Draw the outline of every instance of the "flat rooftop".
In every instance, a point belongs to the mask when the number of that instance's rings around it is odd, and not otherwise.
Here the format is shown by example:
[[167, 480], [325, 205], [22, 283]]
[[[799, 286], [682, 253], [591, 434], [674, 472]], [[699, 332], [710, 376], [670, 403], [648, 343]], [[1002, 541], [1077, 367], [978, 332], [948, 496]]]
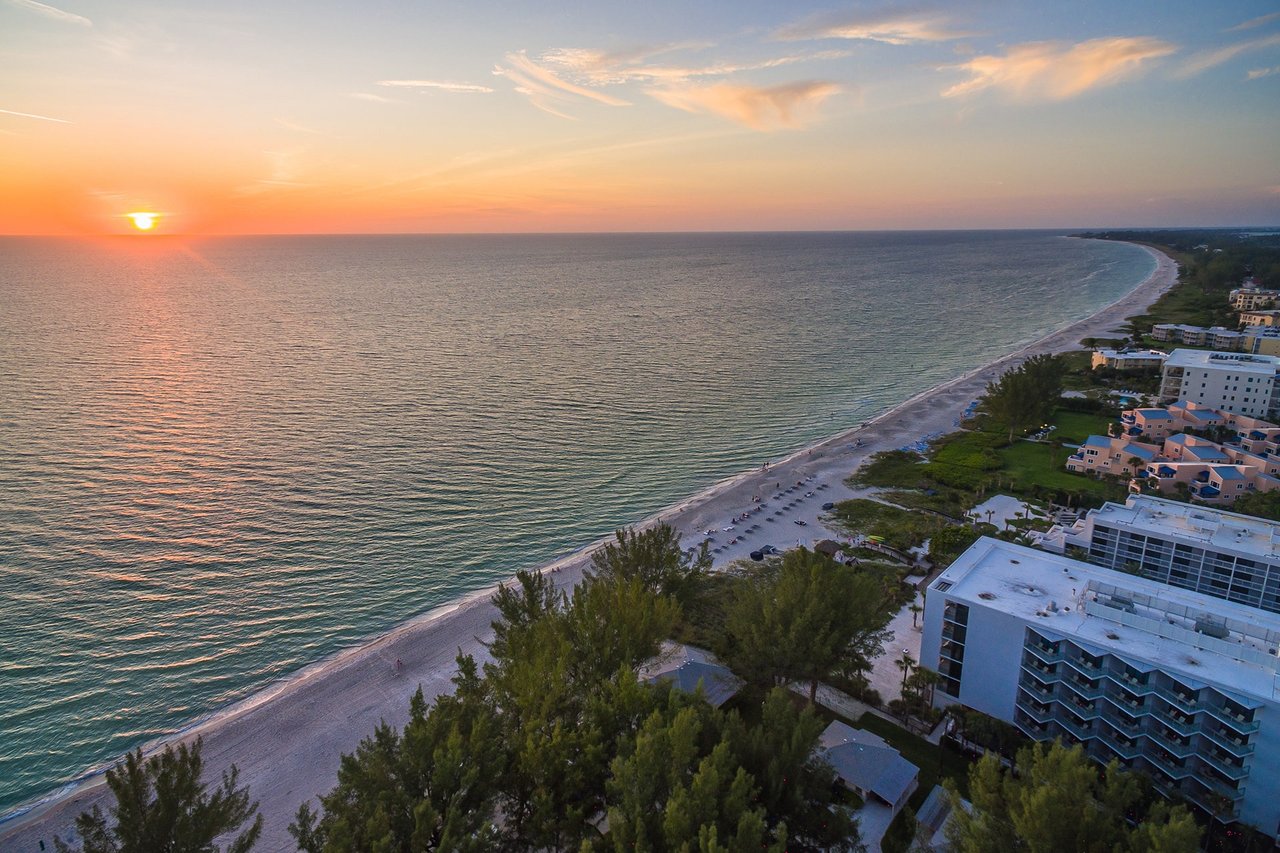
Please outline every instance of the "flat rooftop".
[[1267, 375], [1273, 375], [1280, 358], [1272, 356], [1185, 349], [1173, 349], [1165, 363], [1165, 367], [1198, 368], [1202, 369], [1211, 368]]
[[[1018, 617], [1039, 632], [1072, 640], [1099, 653], [1113, 652], [1135, 663], [1143, 662], [1199, 685], [1211, 684], [1244, 698], [1280, 700], [1280, 659], [1274, 651], [1280, 646], [1280, 614], [1275, 614], [984, 536], [966, 551], [934, 581], [929, 589], [972, 607], [992, 609]], [[1222, 639], [1195, 632], [1199, 620], [1207, 620], [1222, 628]], [[1124, 611], [1107, 602], [1124, 602]]]
[[1208, 546], [1224, 551], [1246, 554], [1256, 559], [1280, 563], [1280, 523], [1215, 508], [1178, 502], [1147, 495], [1131, 495], [1124, 504], [1108, 502], [1088, 516], [1094, 522], [1182, 541], [1202, 547]]

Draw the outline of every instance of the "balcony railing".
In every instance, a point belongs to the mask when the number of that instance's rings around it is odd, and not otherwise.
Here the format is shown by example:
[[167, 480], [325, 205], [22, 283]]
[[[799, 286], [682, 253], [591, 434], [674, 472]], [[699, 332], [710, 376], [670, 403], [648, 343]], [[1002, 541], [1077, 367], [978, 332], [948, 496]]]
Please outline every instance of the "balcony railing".
[[1246, 757], [1252, 755], [1255, 750], [1255, 744], [1244, 741], [1244, 738], [1222, 729], [1218, 729], [1211, 726], [1206, 726], [1201, 729], [1201, 733], [1207, 740], [1231, 754], [1240, 757]]
[[1200, 710], [1200, 703], [1194, 693], [1189, 694], [1172, 690], [1159, 685], [1156, 689], [1156, 694], [1173, 706], [1183, 711], [1190, 713]]
[[1172, 737], [1159, 725], [1154, 725], [1147, 732], [1148, 736], [1157, 744], [1174, 756], [1184, 759], [1196, 754], [1196, 749], [1192, 742], [1183, 743]]
[[1223, 797], [1235, 803], [1243, 798], [1245, 791], [1244, 786], [1234, 788], [1220, 781], [1216, 776], [1206, 771], [1191, 774], [1192, 779], [1210, 792]]
[[1098, 736], [1098, 730], [1093, 725], [1077, 723], [1066, 713], [1060, 713], [1055, 716], [1056, 721], [1065, 730], [1080, 740], [1087, 740]]
[[1257, 732], [1259, 728], [1259, 720], [1245, 721], [1222, 706], [1206, 703], [1201, 703], [1201, 707], [1206, 710], [1216, 719], [1224, 723], [1232, 729], [1243, 734], [1251, 734]]
[[1091, 679], [1101, 676], [1104, 672], [1100, 664], [1090, 664], [1080, 657], [1072, 655], [1064, 655], [1063, 659], [1066, 663], [1084, 674]]
[[1031, 642], [1024, 646], [1025, 650], [1033, 655], [1045, 663], [1050, 664], [1059, 663], [1063, 658], [1063, 652], [1060, 648], [1055, 650], [1051, 647], [1044, 646], [1035, 642]]
[[1246, 763], [1238, 765], [1228, 760], [1224, 756], [1216, 755], [1211, 752], [1201, 752], [1198, 757], [1204, 762], [1233, 780], [1242, 780], [1248, 777], [1252, 766]]
[[1103, 743], [1119, 757], [1128, 760], [1134, 759], [1142, 754], [1140, 743], [1132, 741], [1125, 743], [1115, 734], [1104, 727], [1099, 731], [1099, 740]]
[[1104, 698], [1105, 692], [1101, 684], [1094, 685], [1090, 685], [1073, 676], [1060, 679], [1060, 683], [1066, 686], [1077, 695], [1087, 700], [1094, 700]]
[[1149, 681], [1145, 683], [1140, 682], [1123, 673], [1113, 672], [1108, 671], [1106, 674], [1108, 678], [1129, 692], [1139, 696], [1147, 695], [1155, 692], [1155, 686]]
[[1037, 708], [1034, 702], [1030, 700], [1025, 701], [1020, 697], [1016, 705], [1017, 709], [1036, 722], [1042, 724], [1047, 724], [1053, 721], [1054, 717], [1052, 708], [1047, 708], [1043, 710]]

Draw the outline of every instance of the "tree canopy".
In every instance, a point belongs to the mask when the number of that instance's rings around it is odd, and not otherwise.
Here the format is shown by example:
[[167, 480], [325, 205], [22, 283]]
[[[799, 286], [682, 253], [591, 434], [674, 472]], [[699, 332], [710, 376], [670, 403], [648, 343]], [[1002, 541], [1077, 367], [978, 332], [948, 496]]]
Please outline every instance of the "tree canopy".
[[815, 700], [818, 683], [835, 673], [849, 674], [864, 671], [881, 649], [894, 600], [877, 577], [834, 562], [823, 554], [799, 548], [787, 552], [777, 573], [760, 575], [742, 587], [730, 611], [727, 628], [732, 641], [732, 655], [735, 671], [759, 683], [772, 684], [800, 681], [808, 684], [811, 705]]
[[1050, 418], [1063, 390], [1062, 381], [1066, 369], [1060, 358], [1049, 354], [1031, 356], [1021, 365], [1004, 373], [998, 380], [988, 384], [980, 407], [994, 421], [1007, 427], [1010, 441], [1019, 432], [1034, 424], [1045, 422]]
[[[83, 853], [219, 853], [214, 839], [236, 831], [252, 818], [252, 823], [223, 849], [227, 853], [245, 853], [253, 847], [262, 831], [262, 819], [256, 802], [251, 802], [247, 787], [237, 787], [238, 771], [234, 765], [222, 774], [221, 783], [211, 795], [201, 779], [204, 769], [201, 739], [190, 745], [180, 745], [144, 759], [140, 749], [127, 755], [122, 764], [107, 771], [106, 782], [117, 804], [111, 809], [112, 826], [97, 806], [77, 817], [76, 826], [81, 837]], [[75, 849], [55, 837], [55, 847], [62, 853]]]
[[1006, 771], [990, 752], [970, 769], [971, 810], [961, 806], [955, 788], [949, 786], [954, 815], [947, 829], [947, 839], [955, 853], [1055, 853], [1067, 850], [1083, 853], [1194, 853], [1199, 850], [1201, 831], [1184, 806], [1170, 806], [1152, 795], [1139, 777], [1123, 771], [1114, 761], [1102, 771], [1078, 746], [1066, 747], [1058, 743], [1027, 746], [1018, 753], [1016, 773]]
[[679, 539], [668, 529], [652, 537], [624, 532], [572, 594], [562, 593], [544, 574], [522, 573], [493, 597], [499, 614], [484, 667], [460, 655], [453, 693], [428, 706], [420, 692], [411, 702], [410, 721], [401, 732], [383, 724], [351, 755], [342, 756], [337, 787], [320, 798], [318, 809], [304, 803], [291, 828], [300, 850], [308, 853], [462, 851], [617, 851], [859, 850], [856, 822], [842, 808], [833, 808], [834, 772], [813, 755], [823, 724], [809, 709], [799, 710], [785, 690], [767, 696], [756, 724], [748, 725], [736, 711], [715, 709], [699, 694], [684, 694], [665, 682], [639, 682], [635, 667], [654, 655], [680, 615], [679, 593], [697, 562], [679, 551]]

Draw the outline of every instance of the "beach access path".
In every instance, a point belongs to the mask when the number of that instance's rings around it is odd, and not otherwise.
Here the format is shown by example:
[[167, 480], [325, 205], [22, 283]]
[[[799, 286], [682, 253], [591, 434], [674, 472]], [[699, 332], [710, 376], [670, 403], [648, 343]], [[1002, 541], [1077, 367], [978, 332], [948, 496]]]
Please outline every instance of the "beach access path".
[[[181, 733], [173, 741], [203, 737], [205, 762], [212, 780], [234, 763], [265, 818], [263, 836], [255, 850], [264, 853], [297, 849], [287, 829], [299, 805], [333, 788], [341, 753], [349, 753], [383, 721], [400, 728], [408, 719], [409, 699], [420, 684], [428, 700], [450, 689], [458, 651], [486, 659], [485, 641], [496, 614], [489, 589], [409, 621], [381, 637], [315, 665]], [[700, 543], [706, 529], [729, 527], [729, 520], [757, 506], [752, 497], [776, 494], [775, 485], [803, 484], [784, 503], [813, 490], [813, 494], [715, 557], [718, 566], [743, 558], [764, 543], [783, 548], [832, 536], [822, 525], [820, 504], [853, 496], [843, 480], [873, 453], [902, 447], [927, 436], [951, 431], [967, 405], [981, 395], [988, 383], [1033, 355], [1076, 350], [1084, 337], [1111, 337], [1130, 315], [1139, 314], [1176, 282], [1177, 265], [1164, 254], [1148, 249], [1157, 260], [1156, 271], [1124, 298], [1007, 356], [918, 395], [862, 426], [842, 433], [759, 468], [728, 479], [640, 523], [638, 527], [664, 522], [681, 532], [686, 545]], [[0, 849], [8, 853], [36, 853], [53, 849], [53, 837], [73, 838], [75, 815], [96, 805], [108, 810], [111, 799], [100, 774], [0, 826]], [[578, 582], [594, 545], [545, 567], [563, 587]]]

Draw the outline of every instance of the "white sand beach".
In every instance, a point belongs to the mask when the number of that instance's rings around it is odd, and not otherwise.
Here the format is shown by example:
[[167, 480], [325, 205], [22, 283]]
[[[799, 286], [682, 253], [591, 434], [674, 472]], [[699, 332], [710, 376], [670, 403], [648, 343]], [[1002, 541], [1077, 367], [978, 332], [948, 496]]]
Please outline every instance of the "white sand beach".
[[[206, 765], [214, 775], [234, 763], [266, 818], [260, 852], [296, 849], [286, 829], [299, 805], [334, 786], [340, 754], [353, 751], [381, 720], [400, 727], [407, 719], [409, 698], [420, 684], [429, 698], [449, 689], [458, 650], [484, 658], [483, 640], [496, 613], [489, 601], [493, 590], [483, 590], [456, 604], [427, 613], [362, 646], [323, 661], [179, 734], [174, 740], [204, 736]], [[860, 427], [841, 433], [755, 470], [730, 478], [640, 523], [667, 522], [682, 533], [686, 546], [701, 542], [707, 529], [714, 529], [718, 546], [739, 535], [740, 540], [715, 555], [717, 566], [731, 562], [768, 543], [783, 548], [831, 536], [821, 525], [821, 504], [853, 496], [843, 480], [872, 453], [901, 447], [929, 435], [950, 431], [967, 405], [995, 378], [1032, 355], [1077, 349], [1083, 337], [1109, 337], [1129, 316], [1140, 313], [1176, 282], [1177, 266], [1169, 257], [1150, 249], [1158, 265], [1147, 280], [1119, 301], [1016, 352], [916, 396]], [[71, 837], [76, 814], [97, 804], [106, 808], [109, 798], [101, 776], [95, 776], [0, 826], [0, 850], [15, 851], [53, 850], [53, 836]], [[577, 582], [592, 546], [545, 567], [565, 586]], [[780, 490], [801, 484], [783, 499], [773, 499]], [[730, 519], [755, 510], [747, 521], [735, 525]], [[758, 524], [760, 528], [743, 535], [743, 528]]]

